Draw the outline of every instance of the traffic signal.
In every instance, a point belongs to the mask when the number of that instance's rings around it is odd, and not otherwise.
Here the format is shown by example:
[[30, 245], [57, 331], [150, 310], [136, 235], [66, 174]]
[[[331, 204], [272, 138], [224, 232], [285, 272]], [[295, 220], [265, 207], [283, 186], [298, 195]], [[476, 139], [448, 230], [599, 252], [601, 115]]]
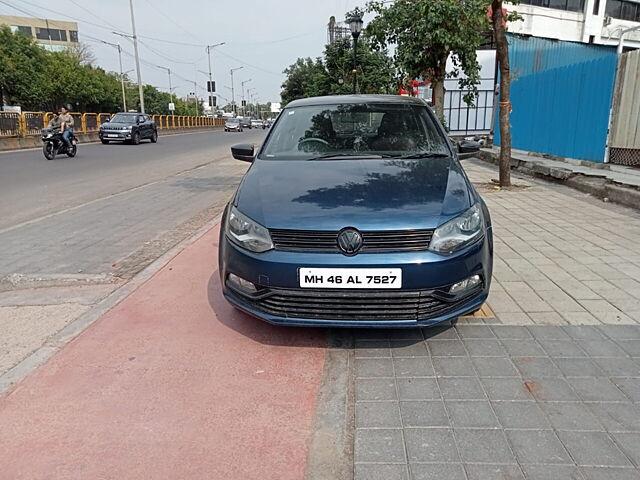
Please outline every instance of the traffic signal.
[[207, 81], [207, 86], [208, 92], [215, 92], [215, 81]]
[[242, 100], [242, 107], [246, 107], [247, 103], [247, 102], [246, 100]]
[[217, 106], [217, 97], [215, 96], [209, 96], [209, 104], [212, 108], [213, 107]]

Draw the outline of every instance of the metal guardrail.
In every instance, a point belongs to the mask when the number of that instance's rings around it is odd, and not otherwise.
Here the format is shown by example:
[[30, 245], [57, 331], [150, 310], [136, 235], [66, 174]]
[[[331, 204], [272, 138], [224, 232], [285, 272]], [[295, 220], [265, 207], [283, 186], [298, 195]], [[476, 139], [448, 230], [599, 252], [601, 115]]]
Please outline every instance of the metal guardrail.
[[[41, 129], [47, 125], [53, 113], [49, 112], [8, 112], [0, 111], [0, 138], [34, 135], [40, 134]], [[222, 126], [227, 119], [201, 116], [151, 115], [156, 124], [158, 129], [179, 128], [196, 128]], [[101, 124], [112, 117], [112, 113], [70, 112], [74, 119], [76, 133], [89, 133], [98, 131]]]

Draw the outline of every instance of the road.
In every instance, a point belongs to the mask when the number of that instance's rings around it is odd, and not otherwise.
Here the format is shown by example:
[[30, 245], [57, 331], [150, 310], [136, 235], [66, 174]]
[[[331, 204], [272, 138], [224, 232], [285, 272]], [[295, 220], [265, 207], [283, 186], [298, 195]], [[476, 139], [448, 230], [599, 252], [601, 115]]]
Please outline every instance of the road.
[[234, 160], [229, 155], [229, 145], [242, 142], [260, 143], [265, 134], [262, 130], [232, 133], [217, 131], [198, 132], [162, 137], [157, 144], [144, 143], [138, 146], [114, 144], [106, 146], [101, 144], [80, 145], [77, 158], [60, 157], [53, 161], [46, 161], [38, 150], [0, 153], [0, 243], [3, 247], [3, 254], [0, 258], [0, 288], [7, 287], [7, 278], [37, 278], [55, 284], [57, 279], [79, 278], [99, 281], [107, 276], [127, 277], [135, 273], [166, 250], [220, 212], [248, 165]]

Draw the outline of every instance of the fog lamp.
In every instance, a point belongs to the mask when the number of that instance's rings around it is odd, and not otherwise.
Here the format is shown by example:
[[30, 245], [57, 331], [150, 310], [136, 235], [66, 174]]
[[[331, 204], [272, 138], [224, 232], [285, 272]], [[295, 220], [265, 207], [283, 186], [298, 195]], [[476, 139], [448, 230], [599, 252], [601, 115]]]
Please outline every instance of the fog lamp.
[[252, 294], [257, 292], [256, 286], [252, 283], [234, 274], [230, 273], [227, 278], [227, 284], [239, 291], [243, 293]]
[[481, 280], [480, 275], [474, 275], [461, 281], [454, 284], [450, 287], [449, 293], [454, 294], [458, 294], [468, 290], [470, 290], [480, 284]]

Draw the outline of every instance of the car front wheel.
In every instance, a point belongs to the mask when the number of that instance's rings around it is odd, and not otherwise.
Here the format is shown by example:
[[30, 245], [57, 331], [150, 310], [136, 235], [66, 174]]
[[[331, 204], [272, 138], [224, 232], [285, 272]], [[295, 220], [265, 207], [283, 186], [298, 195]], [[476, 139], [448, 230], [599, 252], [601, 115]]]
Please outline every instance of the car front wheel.
[[154, 130], [150, 138], [151, 143], [156, 143], [158, 139], [158, 136], [157, 131]]
[[102, 141], [101, 139], [102, 144], [106, 145], [109, 144], [109, 140], [102, 139]]
[[133, 145], [139, 145], [140, 143], [140, 136], [139, 132], [135, 132], [132, 137], [132, 139], [131, 141]]

